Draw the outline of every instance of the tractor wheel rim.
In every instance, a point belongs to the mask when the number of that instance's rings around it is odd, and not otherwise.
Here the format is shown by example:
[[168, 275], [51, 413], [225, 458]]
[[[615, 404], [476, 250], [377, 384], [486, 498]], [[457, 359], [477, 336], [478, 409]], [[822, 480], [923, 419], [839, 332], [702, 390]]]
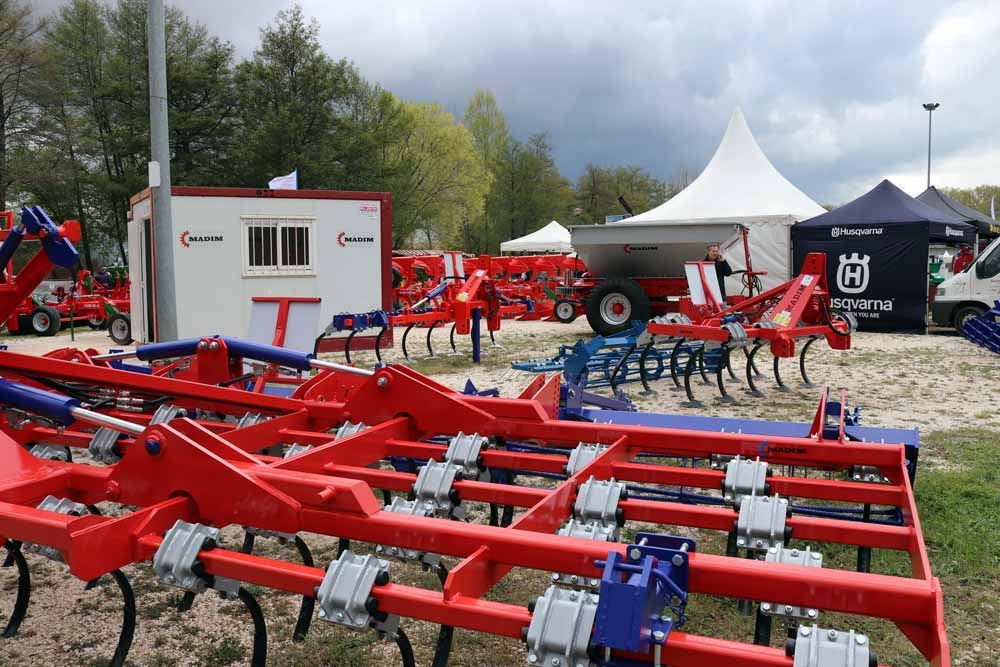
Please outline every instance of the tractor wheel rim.
[[116, 338], [123, 339], [128, 335], [127, 326], [125, 322], [121, 320], [117, 320], [112, 324], [112, 329], [114, 333]]
[[556, 306], [557, 314], [560, 318], [567, 319], [572, 316], [574, 312], [574, 308], [572, 304], [566, 303], [561, 303]]
[[603, 320], [610, 325], [619, 325], [628, 323], [631, 317], [632, 307], [629, 299], [619, 292], [606, 295], [601, 301], [600, 306], [600, 313]]
[[33, 319], [33, 324], [37, 330], [47, 330], [50, 325], [50, 319], [48, 315], [44, 313], [37, 313]]
[[91, 317], [88, 321], [91, 325], [95, 326], [99, 326], [101, 325], [103, 321], [101, 318], [97, 317]]

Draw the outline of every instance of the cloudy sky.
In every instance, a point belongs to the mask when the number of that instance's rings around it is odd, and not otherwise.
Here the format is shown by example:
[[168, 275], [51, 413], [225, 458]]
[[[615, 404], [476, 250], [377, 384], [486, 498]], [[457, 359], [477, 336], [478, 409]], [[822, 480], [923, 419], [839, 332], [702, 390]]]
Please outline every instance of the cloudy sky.
[[[933, 182], [940, 186], [967, 186], [1000, 181], [1000, 2], [890, 2], [843, 0], [832, 2], [652, 2], [407, 0], [391, 1], [301, 0], [304, 11], [321, 22], [321, 39], [330, 56], [352, 59], [366, 76], [406, 99], [437, 102], [460, 116], [471, 93], [480, 86], [494, 91], [516, 137], [547, 130], [562, 174], [575, 179], [587, 164], [638, 164], [667, 179], [683, 167], [696, 175], [710, 159], [734, 107], [741, 106], [762, 148], [785, 176], [820, 203], [844, 203], [888, 177], [913, 195], [922, 191], [926, 179], [927, 115], [920, 103], [935, 100]], [[283, 0], [174, 0], [174, 4], [234, 46], [239, 57], [250, 56], [258, 40], [258, 28], [291, 3]], [[59, 0], [34, 0], [49, 9]]]

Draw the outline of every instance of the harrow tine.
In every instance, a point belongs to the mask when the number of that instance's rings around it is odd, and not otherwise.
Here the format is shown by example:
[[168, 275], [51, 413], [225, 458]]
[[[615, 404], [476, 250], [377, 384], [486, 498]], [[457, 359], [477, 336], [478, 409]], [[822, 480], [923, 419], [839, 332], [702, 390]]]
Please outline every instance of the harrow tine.
[[736, 401], [726, 390], [723, 378], [723, 368], [729, 366], [730, 349], [725, 344], [721, 348], [721, 354], [716, 372], [716, 382], [721, 395], [720, 400], [724, 403], [735, 403]]
[[346, 339], [345, 344], [344, 352], [345, 356], [345, 361], [347, 364], [351, 364], [350, 350], [353, 337], [360, 331], [356, 329], [352, 329]]
[[259, 604], [251, 593], [241, 586], [238, 590], [237, 596], [244, 604], [250, 614], [254, 627], [252, 655], [250, 662], [251, 667], [265, 667], [267, 651], [267, 633], [266, 622]]
[[21, 551], [21, 543], [9, 539], [6, 544], [8, 555], [3, 567], [17, 566], [18, 576], [17, 594], [14, 606], [7, 624], [2, 634], [2, 638], [10, 638], [16, 635], [21, 624], [25, 618], [30, 599], [31, 588], [30, 571], [26, 560]]
[[440, 322], [439, 319], [435, 321], [431, 322], [428, 328], [426, 338], [426, 346], [428, 351], [429, 357], [427, 358], [435, 358], [436, 356], [433, 350], [432, 345], [432, 334], [435, 328]]
[[416, 667], [415, 658], [412, 646], [407, 636], [402, 628], [397, 628], [395, 640], [401, 654], [403, 667]]
[[791, 390], [783, 381], [780, 374], [780, 357], [775, 356], [773, 359], [773, 371], [777, 385], [777, 390], [781, 392], [790, 392]]
[[[134, 592], [127, 578], [119, 569], [109, 572], [122, 594], [123, 600], [123, 619], [122, 626], [114, 655], [109, 663], [109, 667], [123, 667], [133, 640], [136, 623], [136, 612]], [[85, 586], [85, 590], [89, 591], [97, 587], [101, 578], [99, 577], [88, 582]]]
[[455, 334], [457, 323], [453, 322], [450, 329], [449, 336], [449, 341], [452, 352], [450, 353], [453, 355], [458, 355], [455, 339]]
[[757, 367], [754, 361], [752, 352], [748, 353], [744, 347], [743, 352], [747, 360], [749, 368], [752, 372], [755, 377], [760, 377], [763, 375]]
[[502, 349], [502, 346], [497, 343], [495, 337], [495, 333], [492, 329], [489, 332], [489, 337], [491, 342], [491, 346], [495, 348]]
[[685, 342], [685, 338], [679, 338], [671, 351], [670, 358], [670, 371], [672, 380], [675, 386], [671, 389], [674, 391], [678, 391], [682, 389], [682, 386], [677, 374], [678, 360], [679, 352], [681, 345]]
[[384, 335], [388, 328], [389, 327], [382, 327], [376, 337], [375, 346], [375, 353], [377, 361], [381, 365], [383, 362], [381, 352], [381, 345]]
[[799, 367], [801, 376], [804, 381], [799, 385], [804, 388], [814, 388], [818, 385], [813, 384], [807, 374], [805, 362], [806, 354], [809, 348], [818, 338], [810, 337], [804, 344], [800, 353], [799, 360]]
[[[303, 596], [298, 617], [293, 633], [293, 642], [298, 643], [304, 641], [310, 628], [316, 599], [310, 596]], [[304, 566], [314, 567], [314, 561], [308, 545], [296, 534], [294, 544], [302, 560]], [[246, 554], [252, 554], [255, 543], [255, 535], [247, 531], [244, 536], [244, 541], [240, 551]]]
[[703, 351], [704, 353], [704, 344], [703, 344], [699, 354], [697, 356], [698, 364], [698, 368], [701, 378], [703, 384], [711, 384], [711, 382], [707, 375]]
[[754, 358], [764, 342], [756, 342], [749, 353], [743, 352], [747, 355], [746, 376], [749, 388], [748, 390], [751, 395], [758, 398], [765, 396], [762, 392], [758, 390], [754, 381], [755, 369]]
[[727, 353], [725, 358], [726, 364], [726, 369], [730, 377], [734, 381], [740, 381], [736, 375], [733, 370], [731, 360], [731, 356]]
[[[621, 370], [623, 369], [627, 360], [631, 354], [636, 350], [636, 343], [631, 343], [614, 368], [609, 379], [610, 387], [613, 394], [617, 394], [616, 378]], [[627, 369], [624, 374], [627, 375]]]
[[[432, 662], [432, 667], [446, 667], [449, 660], [453, 640], [454, 630], [453, 626], [445, 625], [441, 624]], [[449, 573], [447, 568], [443, 563], [439, 562], [437, 568], [437, 573], [443, 589], [445, 585]]]
[[406, 328], [403, 335], [401, 345], [404, 357], [408, 362], [410, 359], [407, 348], [407, 338], [410, 332], [416, 325], [416, 323], [410, 323]]
[[703, 404], [695, 398], [691, 388], [691, 377], [695, 369], [704, 350], [702, 346], [697, 351], [690, 354], [685, 368], [684, 379], [684, 389], [689, 400], [681, 403], [682, 407], [697, 408], [703, 407]]
[[[655, 339], [651, 337], [651, 340], [644, 346], [639, 358], [639, 371], [640, 379], [643, 389], [640, 394], [644, 396], [651, 396], [657, 393], [650, 387], [645, 366], [648, 356], [655, 343]], [[660, 367], [662, 370], [662, 357], [660, 360]]]

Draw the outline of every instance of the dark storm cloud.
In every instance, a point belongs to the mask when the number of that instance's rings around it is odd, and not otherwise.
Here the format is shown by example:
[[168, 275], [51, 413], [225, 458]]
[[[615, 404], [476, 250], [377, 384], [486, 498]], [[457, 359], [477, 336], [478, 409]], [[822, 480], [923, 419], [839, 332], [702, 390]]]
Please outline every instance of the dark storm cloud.
[[[1000, 96], [993, 81], [1000, 58], [1000, 10], [995, 3], [873, 2], [626, 3], [548, 2], [350, 2], [303, 1], [304, 12], [320, 20], [322, 41], [330, 56], [352, 59], [366, 76], [407, 99], [436, 102], [460, 116], [471, 93], [479, 87], [493, 89], [515, 135], [524, 140], [532, 132], [548, 131], [562, 173], [575, 178], [587, 163], [638, 164], [665, 178], [684, 166], [696, 175], [709, 159], [735, 106], [741, 106], [763, 149], [787, 177], [820, 202], [844, 202], [891, 175], [913, 194], [921, 190], [926, 146], [926, 115], [919, 104], [933, 98], [943, 103], [935, 118], [935, 181], [946, 186], [1000, 181], [1000, 148], [996, 136]], [[235, 46], [241, 57], [253, 51], [259, 28], [289, 3], [262, 0], [213, 2], [180, 0], [175, 4]]]

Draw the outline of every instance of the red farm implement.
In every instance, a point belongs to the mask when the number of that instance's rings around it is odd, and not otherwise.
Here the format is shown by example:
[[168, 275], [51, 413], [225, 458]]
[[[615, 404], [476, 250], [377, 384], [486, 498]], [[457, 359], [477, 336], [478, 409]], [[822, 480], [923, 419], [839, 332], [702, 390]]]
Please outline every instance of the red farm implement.
[[[30, 559], [49, 557], [84, 582], [112, 576], [125, 597], [126, 618], [112, 665], [124, 665], [134, 627], [136, 602], [122, 567], [150, 561], [160, 583], [183, 590], [188, 607], [207, 588], [245, 603], [254, 617], [253, 665], [265, 664], [266, 621], [251, 590], [267, 588], [302, 598], [295, 638], [304, 638], [313, 617], [359, 632], [375, 631], [399, 644], [404, 665], [414, 665], [403, 619], [420, 619], [441, 626], [434, 665], [447, 664], [455, 627], [524, 642], [529, 664], [555, 666], [625, 665], [822, 667], [872, 665], [887, 626], [868, 624], [870, 635], [852, 629], [857, 616], [890, 620], [931, 665], [950, 666], [940, 585], [931, 573], [902, 445], [850, 441], [841, 420], [830, 429], [824, 399], [807, 437], [769, 436], [557, 420], [559, 379], [540, 376], [515, 400], [459, 394], [405, 367], [389, 366], [373, 372], [316, 361], [307, 354], [229, 339], [207, 338], [195, 343], [195, 356], [216, 354], [230, 376], [255, 359], [300, 371], [320, 369], [287, 397], [255, 393], [206, 375], [195, 381], [118, 369], [84, 351], [62, 350], [55, 359], [0, 352], [0, 536], [20, 574], [17, 602], [4, 636], [33, 625], [27, 603]], [[710, 596], [756, 617], [756, 630], [742, 641], [689, 633]], [[549, 571], [552, 580], [529, 606], [504, 601], [498, 583], [522, 570]], [[304, 562], [252, 554], [255, 542], [271, 537], [294, 542]], [[314, 566], [307, 543], [323, 535], [341, 540], [337, 558]], [[406, 573], [418, 567], [436, 569], [442, 588], [412, 585]], [[189, 352], [183, 347], [140, 346], [132, 355], [149, 357]], [[102, 466], [73, 462], [57, 453], [85, 447]], [[219, 530], [233, 525], [247, 532], [242, 547], [223, 543]], [[881, 551], [898, 552], [908, 561], [907, 576], [888, 564]], [[877, 573], [881, 564], [897, 574]]]

